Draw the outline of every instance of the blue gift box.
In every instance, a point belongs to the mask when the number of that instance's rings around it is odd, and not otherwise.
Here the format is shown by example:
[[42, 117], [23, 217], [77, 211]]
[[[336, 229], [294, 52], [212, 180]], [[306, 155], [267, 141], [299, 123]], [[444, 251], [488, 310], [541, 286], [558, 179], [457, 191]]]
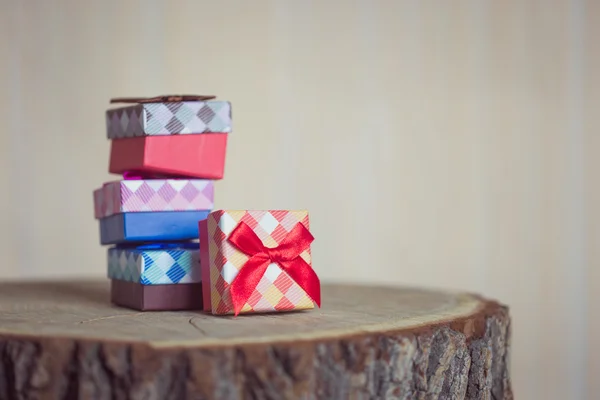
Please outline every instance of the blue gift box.
[[116, 214], [99, 220], [100, 228], [100, 241], [102, 245], [136, 242], [160, 241], [178, 241], [198, 239], [198, 222], [206, 219], [210, 211], [205, 209], [204, 211], [177, 211], [155, 212], [136, 212]]

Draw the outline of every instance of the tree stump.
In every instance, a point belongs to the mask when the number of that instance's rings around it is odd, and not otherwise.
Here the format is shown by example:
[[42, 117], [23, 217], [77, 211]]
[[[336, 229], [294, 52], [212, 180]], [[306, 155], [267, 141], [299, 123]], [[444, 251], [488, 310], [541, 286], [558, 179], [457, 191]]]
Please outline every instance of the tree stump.
[[323, 309], [291, 313], [216, 317], [199, 312], [136, 312], [109, 304], [109, 284], [103, 282], [7, 283], [0, 285], [0, 399], [332, 399], [513, 399], [509, 371], [510, 320], [507, 307], [475, 295], [404, 288], [340, 285], [323, 285]]

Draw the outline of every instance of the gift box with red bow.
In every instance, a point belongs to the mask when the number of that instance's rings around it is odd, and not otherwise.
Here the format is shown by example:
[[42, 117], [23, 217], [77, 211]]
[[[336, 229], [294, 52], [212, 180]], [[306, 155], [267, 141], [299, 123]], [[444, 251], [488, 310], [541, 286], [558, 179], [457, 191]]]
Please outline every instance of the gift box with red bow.
[[205, 311], [209, 311], [216, 315], [231, 314], [273, 312], [312, 309], [315, 305], [320, 306], [320, 281], [312, 267], [310, 246], [314, 239], [309, 230], [308, 211], [280, 210], [259, 211], [245, 210], [218, 210], [210, 213], [207, 219], [199, 222], [203, 301]]

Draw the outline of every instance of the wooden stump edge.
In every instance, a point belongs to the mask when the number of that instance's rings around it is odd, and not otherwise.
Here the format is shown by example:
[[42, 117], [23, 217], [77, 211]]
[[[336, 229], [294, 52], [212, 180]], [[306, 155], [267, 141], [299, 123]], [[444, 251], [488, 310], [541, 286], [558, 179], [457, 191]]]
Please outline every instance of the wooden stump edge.
[[312, 340], [195, 347], [189, 346], [155, 347], [145, 342], [123, 342], [55, 337], [39, 337], [1, 334], [0, 339], [0, 398], [7, 399], [251, 399], [363, 399], [481, 399], [510, 400], [514, 398], [509, 375], [511, 326], [508, 308], [496, 302], [482, 299], [481, 307], [469, 316], [444, 320], [434, 324], [377, 333], [368, 333]]

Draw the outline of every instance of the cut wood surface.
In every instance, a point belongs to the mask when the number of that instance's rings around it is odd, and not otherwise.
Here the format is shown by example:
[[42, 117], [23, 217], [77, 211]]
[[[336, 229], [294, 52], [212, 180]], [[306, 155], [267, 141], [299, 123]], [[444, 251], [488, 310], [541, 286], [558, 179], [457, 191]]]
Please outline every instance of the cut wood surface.
[[512, 399], [509, 370], [510, 321], [507, 308], [499, 303], [466, 293], [448, 293], [410, 288], [339, 285], [323, 285], [323, 308], [304, 312], [216, 317], [197, 311], [175, 312], [139, 312], [110, 305], [108, 281], [91, 282], [11, 283], [0, 284], [0, 399], [375, 399]]

